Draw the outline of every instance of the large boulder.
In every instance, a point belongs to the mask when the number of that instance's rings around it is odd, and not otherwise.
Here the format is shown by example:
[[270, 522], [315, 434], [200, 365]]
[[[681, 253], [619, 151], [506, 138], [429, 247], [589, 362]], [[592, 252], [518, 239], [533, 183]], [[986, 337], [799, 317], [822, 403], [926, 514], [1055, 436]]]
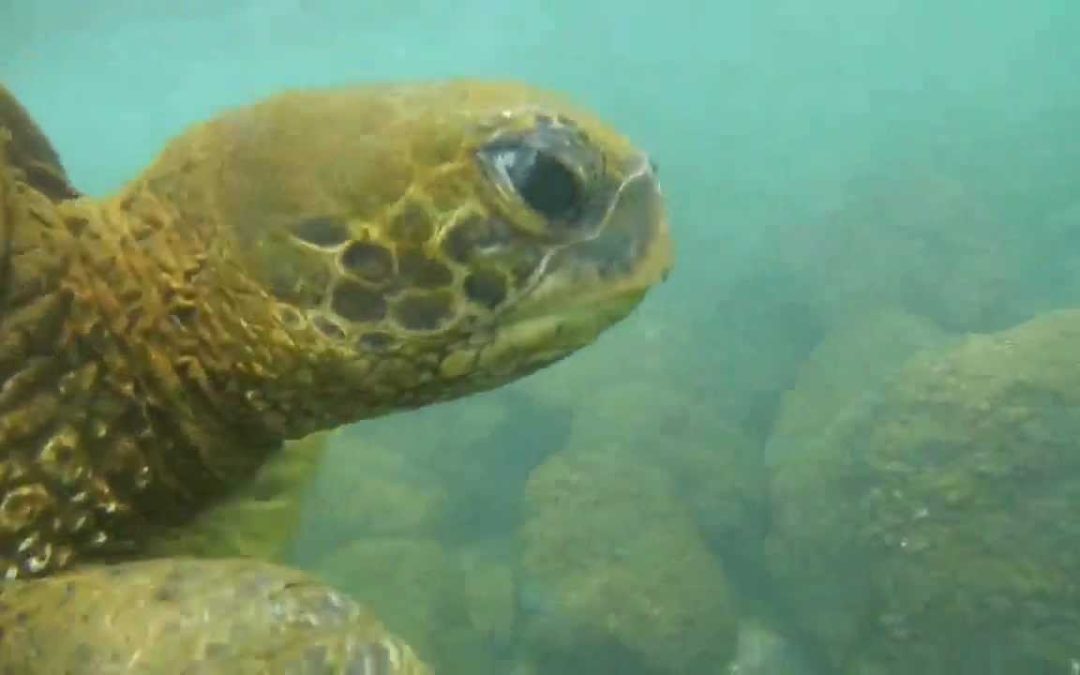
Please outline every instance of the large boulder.
[[622, 463], [636, 465], [644, 472], [653, 471], [671, 481], [712, 549], [723, 556], [755, 548], [763, 536], [767, 509], [766, 484], [761, 444], [722, 413], [716, 386], [696, 385], [684, 375], [693, 339], [673, 324], [640, 322], [639, 330], [614, 333], [602, 349], [586, 349], [571, 362], [553, 367], [524, 383], [531, 398], [551, 408], [573, 410], [562, 436], [560, 449], [567, 453], [605, 452]]
[[734, 654], [736, 620], [724, 573], [701, 539], [690, 508], [679, 498], [670, 479], [653, 466], [639, 466], [617, 451], [598, 450], [590, 452], [564, 453], [550, 459], [534, 473], [527, 487], [527, 519], [520, 534], [522, 553], [522, 596], [526, 639], [540, 673], [616, 672], [628, 675], [702, 672], [722, 672]]
[[943, 346], [947, 338], [946, 334], [930, 320], [891, 308], [858, 315], [838, 323], [815, 348], [801, 367], [794, 386], [784, 394], [778, 417], [766, 446], [766, 461], [771, 464], [782, 461], [788, 453], [797, 452], [807, 442], [820, 436], [826, 426], [832, 423], [842, 411], [860, 398], [875, 395], [877, 389], [917, 352]]
[[306, 566], [314, 564], [343, 544], [360, 539], [393, 537], [426, 538], [435, 536], [442, 524], [447, 496], [442, 486], [415, 468], [412, 455], [393, 445], [376, 439], [367, 440], [350, 429], [335, 435], [305, 503], [301, 526], [292, 546], [292, 562]]
[[338, 550], [322, 559], [315, 567], [316, 575], [334, 587], [360, 600], [413, 646], [437, 672], [459, 672], [480, 675], [502, 675], [487, 645], [484, 634], [472, 624], [462, 569], [454, 555], [434, 540], [389, 537], [355, 541], [344, 545]]
[[795, 644], [771, 628], [768, 624], [758, 620], [751, 619], [740, 622], [738, 630], [736, 655], [729, 671], [729, 675], [821, 675], [811, 665], [808, 659]]
[[1069, 672], [1080, 649], [1080, 523], [1075, 516], [1080, 481], [1080, 310], [1050, 314], [998, 334], [973, 336], [952, 349], [915, 356], [876, 397], [857, 401], [800, 452], [787, 455], [778, 465], [772, 487], [773, 523], [767, 546], [771, 570], [787, 594], [793, 619], [824, 648], [840, 672], [886, 674], [1024, 673]]

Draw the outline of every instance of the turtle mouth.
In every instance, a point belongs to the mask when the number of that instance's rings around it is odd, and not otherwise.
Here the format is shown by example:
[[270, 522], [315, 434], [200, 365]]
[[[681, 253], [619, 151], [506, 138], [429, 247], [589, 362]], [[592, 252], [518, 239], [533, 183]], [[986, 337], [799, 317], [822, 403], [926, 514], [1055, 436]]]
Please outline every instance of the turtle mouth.
[[659, 183], [652, 162], [643, 154], [634, 159], [627, 177], [618, 188], [595, 236], [564, 252], [567, 259], [560, 264], [594, 268], [601, 278], [614, 281], [614, 291], [644, 290], [666, 279], [674, 263], [673, 249]]
[[556, 314], [541, 314], [524, 317], [502, 326], [492, 334], [490, 342], [484, 346], [482, 360], [488, 363], [504, 364], [497, 371], [514, 371], [518, 376], [534, 371], [553, 363], [590, 344], [606, 329], [629, 314], [640, 299], [640, 295], [636, 298], [626, 295], [621, 302], [609, 302], [601, 306], [584, 304], [573, 307]]

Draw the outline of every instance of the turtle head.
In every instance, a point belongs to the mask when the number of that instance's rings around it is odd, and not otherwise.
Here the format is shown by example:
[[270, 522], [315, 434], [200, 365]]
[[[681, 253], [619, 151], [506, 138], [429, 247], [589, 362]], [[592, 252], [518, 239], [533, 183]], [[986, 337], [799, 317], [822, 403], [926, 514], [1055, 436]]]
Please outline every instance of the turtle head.
[[300, 427], [326, 426], [496, 387], [555, 361], [594, 340], [601, 331], [627, 315], [672, 266], [672, 249], [656, 173], [647, 156], [602, 122], [551, 94], [509, 83], [453, 82], [289, 93], [218, 117], [174, 143], [145, 177], [147, 186], [182, 210], [184, 221], [209, 222], [220, 250], [262, 289], [273, 316], [303, 355], [304, 367], [274, 374], [274, 382], [317, 404], [326, 418]]

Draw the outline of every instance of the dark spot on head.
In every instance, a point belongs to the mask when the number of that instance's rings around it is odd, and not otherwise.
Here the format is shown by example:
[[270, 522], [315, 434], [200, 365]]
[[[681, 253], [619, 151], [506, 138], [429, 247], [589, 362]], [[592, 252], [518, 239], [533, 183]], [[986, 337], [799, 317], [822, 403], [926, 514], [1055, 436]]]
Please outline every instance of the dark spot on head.
[[433, 330], [438, 328], [451, 318], [453, 309], [452, 296], [447, 291], [427, 294], [409, 294], [396, 300], [391, 310], [393, 317], [402, 327], [412, 330]]
[[303, 220], [292, 227], [292, 232], [298, 239], [320, 247], [331, 247], [343, 243], [349, 239], [348, 225], [343, 221], [329, 217], [323, 216]]
[[334, 312], [341, 317], [353, 322], [365, 322], [376, 321], [382, 318], [386, 312], [386, 303], [381, 294], [356, 282], [347, 280], [341, 282], [334, 288], [331, 298], [331, 306]]
[[402, 282], [408, 286], [423, 288], [436, 288], [448, 285], [453, 279], [451, 271], [445, 265], [426, 256], [422, 252], [415, 250], [403, 251], [399, 256], [399, 272]]
[[[76, 457], [76, 451], [74, 447], [66, 443], [60, 442], [46, 445], [43, 449], [41, 453], [43, 461], [61, 466], [69, 465]], [[45, 457], [51, 449], [51, 458], [47, 459]]]
[[316, 316], [313, 321], [314, 326], [324, 335], [329, 338], [336, 340], [344, 339], [345, 333], [343, 329], [335, 323], [322, 316]]
[[388, 333], [379, 331], [362, 334], [357, 342], [358, 346], [365, 351], [376, 352], [380, 353], [388, 351], [394, 346], [395, 342], [394, 338]]
[[391, 253], [386, 249], [376, 244], [365, 242], [353, 242], [346, 247], [341, 256], [341, 264], [344, 269], [360, 278], [375, 282], [381, 282], [387, 280], [393, 274], [393, 259]]
[[410, 202], [405, 205], [401, 212], [394, 217], [389, 224], [388, 232], [395, 241], [417, 244], [427, 241], [431, 236], [433, 229], [428, 215], [422, 207], [415, 203]]
[[501, 220], [470, 216], [455, 224], [443, 243], [443, 248], [452, 259], [464, 263], [470, 261], [474, 256], [490, 252], [505, 245], [510, 242], [512, 233], [511, 227]]
[[465, 281], [464, 288], [469, 299], [478, 304], [489, 309], [494, 309], [506, 299], [507, 293], [506, 282], [503, 276], [496, 271], [480, 269], [470, 274]]

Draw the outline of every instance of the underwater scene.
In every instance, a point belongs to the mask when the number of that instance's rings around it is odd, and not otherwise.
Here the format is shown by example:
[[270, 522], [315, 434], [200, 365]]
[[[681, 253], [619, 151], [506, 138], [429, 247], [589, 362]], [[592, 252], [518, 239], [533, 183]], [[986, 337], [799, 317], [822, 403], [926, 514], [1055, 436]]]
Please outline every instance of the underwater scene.
[[0, 673], [345, 673], [365, 675], [1080, 675], [1080, 4], [1070, 0], [731, 0], [727, 2], [310, 0], [0, 0], [0, 588]]

